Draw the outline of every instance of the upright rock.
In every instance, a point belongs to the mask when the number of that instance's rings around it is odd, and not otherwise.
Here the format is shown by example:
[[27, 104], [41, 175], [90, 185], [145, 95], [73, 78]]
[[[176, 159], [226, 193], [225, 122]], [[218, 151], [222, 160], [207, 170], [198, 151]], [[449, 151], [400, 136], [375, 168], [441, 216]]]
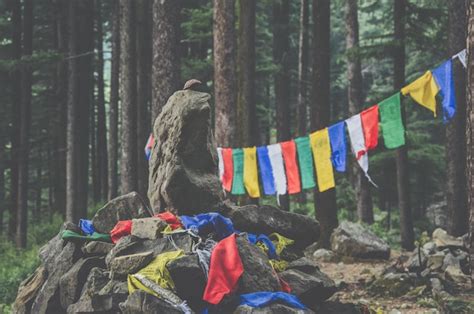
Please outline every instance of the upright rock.
[[150, 162], [149, 186], [148, 195], [152, 209], [156, 213], [166, 208], [176, 211], [180, 214], [194, 214], [210, 210], [223, 200], [223, 193], [221, 184], [217, 176], [217, 154], [211, 129], [211, 110], [208, 102], [210, 98], [209, 94], [187, 89], [175, 92], [169, 99], [154, 124], [153, 132], [155, 140]]

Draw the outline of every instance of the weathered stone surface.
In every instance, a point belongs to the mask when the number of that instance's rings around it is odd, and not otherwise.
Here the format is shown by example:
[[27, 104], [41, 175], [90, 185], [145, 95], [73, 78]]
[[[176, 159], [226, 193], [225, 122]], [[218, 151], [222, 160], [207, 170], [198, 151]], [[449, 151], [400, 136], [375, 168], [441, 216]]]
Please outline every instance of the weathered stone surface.
[[437, 252], [437, 253], [430, 255], [427, 258], [427, 267], [429, 267], [432, 271], [440, 269], [443, 265], [443, 261], [445, 257], [445, 255], [441, 252]]
[[[55, 262], [54, 262], [63, 249], [63, 248], [66, 243], [61, 237], [61, 231], [54, 237], [48, 241], [48, 243], [41, 247], [39, 251], [39, 257], [42, 263], [45, 267], [49, 274], [52, 272], [55, 266]], [[64, 224], [61, 230], [64, 230]]]
[[135, 192], [131, 192], [131, 193], [118, 197], [108, 202], [105, 206], [98, 210], [94, 217], [92, 218], [92, 222], [97, 232], [104, 233], [109, 233], [119, 220], [129, 220], [135, 218], [141, 218], [150, 217], [151, 214], [144, 200]]
[[364, 308], [363, 310], [360, 306], [350, 303], [344, 303], [332, 301], [325, 301], [319, 306], [318, 307], [316, 311], [317, 313], [332, 314], [357, 314], [364, 313]]
[[323, 249], [317, 249], [312, 255], [313, 259], [320, 262], [332, 262], [337, 260], [337, 258], [335, 254], [331, 250]]
[[98, 255], [103, 256], [101, 255], [106, 255], [114, 248], [114, 244], [100, 241], [92, 241], [85, 244], [82, 249], [83, 254], [88, 255]]
[[147, 252], [143, 252], [134, 254], [120, 256], [113, 259], [109, 266], [111, 273], [111, 278], [119, 278], [124, 277], [129, 274], [135, 273], [142, 268], [148, 264], [153, 258], [153, 254], [152, 250]]
[[432, 225], [440, 228], [447, 229], [447, 224], [448, 218], [446, 213], [448, 212], [447, 209], [447, 205], [446, 200], [444, 200], [434, 203], [427, 207], [426, 212], [426, 218], [430, 221]]
[[244, 272], [241, 277], [237, 294], [241, 294], [254, 292], [265, 291], [271, 292], [276, 291], [280, 291], [280, 285], [278, 277], [275, 274], [269, 262], [267, 255], [263, 253], [260, 249], [255, 246], [251, 245], [245, 237], [237, 237], [237, 243], [239, 254], [241, 258], [244, 269]]
[[[417, 278], [416, 274], [412, 273], [388, 273], [374, 281], [369, 287], [368, 291], [369, 290], [372, 294], [377, 295], [395, 297], [399, 297], [404, 295], [417, 285]], [[422, 279], [419, 283], [425, 283]]]
[[459, 265], [449, 265], [446, 269], [444, 274], [445, 274], [446, 279], [449, 280], [459, 286], [469, 289], [471, 288], [471, 277], [463, 273]]
[[344, 256], [349, 256], [364, 259], [388, 259], [390, 256], [390, 246], [383, 240], [378, 237], [372, 232], [359, 224], [347, 221], [343, 221], [334, 231], [331, 236], [331, 249], [337, 254]]
[[39, 266], [35, 271], [35, 272], [22, 282], [19, 287], [17, 296], [13, 305], [13, 312], [18, 314], [23, 313], [30, 313], [32, 304], [38, 292], [41, 288], [46, 280], [47, 276], [47, 272], [44, 266]]
[[162, 300], [141, 290], [138, 290], [129, 295], [125, 302], [120, 304], [120, 309], [123, 314], [136, 314], [147, 313], [160, 314], [164, 313], [171, 314], [180, 314], [184, 312], [174, 307]]
[[[33, 303], [31, 313], [58, 313], [63, 311], [60, 305], [59, 291], [59, 283], [62, 276], [68, 271], [69, 271], [81, 254], [81, 253], [74, 243], [68, 242], [60, 252], [60, 253], [56, 255], [54, 259], [49, 255], [44, 259], [48, 262], [44, 265], [48, 272], [48, 277], [47, 279], [38, 293]], [[57, 242], [52, 246], [56, 248]], [[47, 256], [44, 253], [43, 256]]]
[[126, 281], [120, 281], [112, 279], [105, 285], [93, 299], [93, 307], [102, 309], [102, 311], [119, 312], [119, 304], [127, 299], [128, 295], [128, 289]]
[[315, 313], [309, 309], [304, 310], [298, 309], [293, 308], [286, 305], [276, 303], [260, 308], [254, 308], [246, 305], [242, 305], [237, 307], [233, 314], [310, 314]]
[[167, 226], [167, 223], [160, 219], [151, 217], [150, 218], [132, 219], [132, 226], [131, 235], [143, 239], [149, 239], [153, 240], [158, 238], [162, 236], [161, 233]]
[[288, 238], [295, 240], [295, 245], [303, 248], [319, 239], [319, 223], [313, 218], [307, 216], [280, 210], [276, 207], [266, 206], [247, 205], [242, 207], [236, 207], [226, 214], [232, 219], [234, 226], [237, 230], [258, 234], [269, 234], [276, 232]]
[[437, 247], [441, 250], [445, 248], [464, 248], [463, 238], [457, 238], [448, 234], [446, 231], [440, 228], [436, 228], [433, 232], [432, 236], [433, 240]]
[[59, 284], [59, 288], [60, 300], [62, 308], [67, 309], [69, 305], [75, 303], [79, 298], [83, 287], [88, 275], [93, 267], [97, 267], [101, 268], [105, 267], [104, 258], [96, 257], [92, 257], [88, 258], [82, 258], [77, 261], [60, 279]]
[[189, 305], [198, 312], [201, 312], [206, 306], [202, 299], [207, 280], [203, 271], [199, 263], [198, 255], [194, 254], [192, 255], [188, 255], [172, 261], [167, 264], [167, 268], [169, 271], [175, 285], [176, 292], [182, 299], [187, 301]]
[[169, 99], [154, 123], [153, 133], [155, 138], [155, 142], [152, 152], [150, 163], [148, 196], [154, 213], [166, 208], [176, 211], [180, 214], [194, 214], [207, 211], [223, 200], [223, 193], [221, 184], [217, 176], [217, 154], [211, 129], [211, 109], [209, 104], [210, 94], [190, 90], [176, 91]]
[[76, 303], [70, 305], [67, 309], [67, 313], [82, 313], [99, 312], [106, 311], [100, 307], [94, 306], [93, 299], [99, 292], [107, 283], [109, 274], [105, 269], [95, 267], [91, 269], [89, 274], [82, 290], [81, 295], [79, 299]]

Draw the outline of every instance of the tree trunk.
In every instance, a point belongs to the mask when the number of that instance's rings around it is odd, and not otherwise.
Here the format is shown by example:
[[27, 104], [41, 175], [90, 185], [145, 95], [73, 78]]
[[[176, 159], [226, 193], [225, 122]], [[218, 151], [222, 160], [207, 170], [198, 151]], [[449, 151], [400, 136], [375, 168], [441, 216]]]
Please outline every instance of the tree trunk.
[[[313, 35], [313, 43], [314, 47], [313, 58], [313, 88], [311, 112], [311, 128], [313, 131], [321, 129], [328, 126], [330, 117], [330, 0], [313, 0], [313, 22], [314, 26]], [[335, 189], [331, 189], [324, 192], [315, 191], [315, 209], [316, 217], [320, 223], [321, 229], [320, 246], [326, 248], [330, 247], [330, 236], [332, 232], [338, 225]]]
[[92, 183], [92, 196], [94, 204], [98, 203], [100, 199], [100, 187], [99, 168], [97, 148], [98, 144], [97, 141], [96, 124], [97, 126], [96, 115], [96, 108], [97, 102], [94, 98], [90, 112], [89, 126], [90, 128], [89, 136], [90, 148], [90, 155]]
[[135, 18], [135, 2], [132, 0], [120, 0], [121, 17], [120, 38], [120, 44], [121, 48], [120, 61], [122, 68], [120, 79], [120, 96], [122, 107], [122, 128], [121, 143], [122, 147], [121, 166], [121, 194], [125, 194], [137, 190], [137, 157], [136, 146], [137, 133], [136, 131], [137, 123], [136, 119], [137, 115], [137, 79], [136, 63]]
[[111, 200], [118, 195], [118, 127], [119, 113], [119, 82], [120, 60], [120, 14], [119, 5], [116, 0], [113, 5], [114, 18], [112, 22], [112, 33], [111, 46], [112, 52], [111, 56], [110, 93], [109, 118], [109, 128], [108, 151], [108, 187], [109, 187], [107, 199]]
[[[453, 118], [446, 126], [446, 167], [447, 177], [446, 190], [448, 217], [448, 232], [453, 235], [460, 236], [468, 232], [469, 227], [468, 220], [469, 214], [466, 201], [466, 176], [464, 163], [466, 150], [465, 126], [466, 122], [466, 105], [465, 90], [466, 78], [465, 70], [459, 62], [453, 62], [453, 72], [456, 94], [456, 113]], [[453, 55], [465, 48], [467, 24], [466, 17], [466, 1], [450, 0], [448, 3], [449, 22], [448, 27], [448, 40], [449, 54]]]
[[305, 136], [307, 132], [307, 99], [308, 71], [309, 33], [308, 27], [309, 21], [309, 0], [300, 0], [300, 21], [299, 40], [298, 63], [298, 73], [297, 96], [297, 130], [298, 136]]
[[467, 42], [467, 77], [466, 96], [467, 100], [466, 123], [466, 161], [467, 183], [467, 199], [470, 218], [469, 219], [469, 241], [470, 245], [469, 249], [471, 268], [471, 280], [474, 276], [474, 197], [474, 183], [473, 179], [474, 173], [474, 134], [473, 130], [474, 126], [474, 97], [473, 93], [474, 89], [474, 13], [474, 2], [470, 1], [468, 8], [468, 19]]
[[[18, 191], [17, 210], [16, 246], [20, 248], [25, 248], [27, 243], [28, 207], [28, 198], [29, 160], [30, 146], [29, 140], [30, 136], [31, 114], [32, 82], [32, 70], [30, 65], [22, 65], [21, 82], [21, 94], [20, 137], [18, 163]], [[32, 0], [25, 0], [23, 11], [23, 47], [22, 56], [31, 56], [33, 47], [33, 4]]]
[[[359, 34], [358, 9], [357, 0], [348, 0], [345, 5], [346, 23], [346, 52], [348, 59], [347, 63], [348, 73], [348, 95], [349, 115], [355, 115], [363, 108], [363, 81], [361, 69], [361, 65], [359, 47]], [[373, 207], [369, 183], [362, 170], [356, 162], [352, 162], [352, 174], [357, 196], [357, 207], [358, 219], [365, 223], [371, 224], [374, 222], [373, 211]]]
[[[4, 232], [4, 215], [6, 207], [5, 196], [5, 180], [6, 158], [6, 150], [4, 140], [4, 138], [0, 136], [0, 237]], [[0, 127], [1, 134], [5, 134], [5, 129], [4, 127]], [[4, 112], [2, 109], [2, 113]]]
[[169, 98], [175, 91], [179, 89], [180, 75], [179, 30], [181, 2], [176, 0], [153, 0], [153, 48], [152, 81], [152, 124]]
[[[402, 248], [411, 251], [414, 247], [414, 234], [411, 207], [410, 206], [408, 167], [408, 159], [407, 144], [397, 149], [396, 154], [397, 178], [398, 204], [400, 211], [400, 221], [401, 243]], [[406, 4], [405, 0], [394, 1], [394, 33], [395, 47], [393, 48], [394, 66], [394, 89], [399, 90], [404, 86], [405, 82], [405, 26], [406, 18], [405, 16]], [[405, 121], [405, 108], [401, 105], [401, 110], [403, 121]]]
[[36, 202], [33, 217], [35, 221], [38, 221], [41, 215], [42, 202], [43, 172], [42, 166], [43, 164], [43, 150], [41, 147], [38, 151], [38, 157], [36, 171], [36, 192], [35, 190]]
[[235, 0], [214, 0], [213, 18], [214, 54], [214, 87], [215, 109], [215, 136], [217, 145], [223, 147], [230, 147], [235, 145], [235, 124], [236, 115], [235, 110], [237, 102], [236, 67], [236, 45], [235, 22]]

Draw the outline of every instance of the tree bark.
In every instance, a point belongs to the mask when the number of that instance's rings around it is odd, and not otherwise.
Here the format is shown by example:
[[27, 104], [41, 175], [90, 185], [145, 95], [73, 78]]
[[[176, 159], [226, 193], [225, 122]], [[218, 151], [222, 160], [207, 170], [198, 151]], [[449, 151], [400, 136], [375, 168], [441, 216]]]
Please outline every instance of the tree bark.
[[[313, 58], [313, 88], [311, 112], [311, 129], [314, 131], [328, 126], [330, 118], [330, 0], [313, 0], [313, 43], [314, 47]], [[335, 189], [331, 189], [324, 192], [315, 191], [314, 200], [316, 217], [320, 223], [321, 229], [320, 246], [326, 248], [330, 247], [330, 236], [332, 232], [338, 225]]]
[[112, 22], [112, 33], [111, 46], [112, 52], [111, 56], [110, 93], [109, 116], [109, 128], [108, 151], [108, 194], [107, 198], [110, 200], [114, 198], [118, 195], [118, 141], [119, 99], [119, 82], [120, 60], [120, 14], [119, 5], [116, 0], [113, 5], [114, 18]]
[[180, 0], [153, 0], [153, 36], [152, 93], [152, 124], [171, 95], [180, 88], [179, 84], [180, 80], [180, 60], [179, 37], [180, 10], [182, 5]]
[[[466, 177], [464, 161], [466, 157], [466, 140], [465, 136], [466, 120], [466, 100], [465, 96], [466, 74], [465, 70], [459, 62], [453, 61], [453, 72], [456, 94], [456, 113], [453, 118], [446, 126], [446, 170], [447, 174], [446, 191], [448, 217], [448, 232], [453, 235], [460, 236], [468, 232], [469, 227], [468, 220], [469, 214], [467, 206], [466, 187]], [[466, 42], [467, 21], [466, 16], [466, 1], [450, 0], [448, 3], [448, 14], [449, 18], [448, 31], [448, 40], [449, 54], [453, 55], [465, 48]]]
[[[348, 75], [348, 95], [349, 115], [355, 115], [363, 108], [363, 80], [362, 76], [359, 46], [359, 34], [358, 9], [357, 0], [347, 0], [345, 6], [346, 28], [346, 47]], [[372, 224], [374, 221], [372, 200], [369, 183], [362, 170], [356, 162], [352, 162], [352, 175], [357, 197], [357, 207], [358, 219], [365, 223]]]
[[[32, 80], [32, 70], [29, 64], [22, 65], [21, 82], [21, 92], [20, 137], [18, 163], [18, 191], [17, 210], [16, 246], [20, 248], [25, 248], [27, 243], [28, 207], [28, 178], [30, 145], [29, 140], [30, 136], [31, 114]], [[23, 4], [23, 45], [22, 56], [31, 56], [33, 48], [33, 4], [32, 0], [25, 0]]]
[[474, 134], [473, 130], [474, 126], [474, 97], [473, 93], [474, 89], [474, 13], [474, 2], [469, 2], [468, 11], [467, 48], [467, 76], [466, 97], [467, 101], [466, 122], [466, 156], [467, 190], [467, 202], [470, 216], [469, 221], [469, 249], [471, 269], [471, 280], [473, 280], [474, 274], [474, 196], [474, 182], [473, 178], [474, 174]]
[[215, 136], [217, 145], [223, 147], [231, 147], [235, 144], [235, 134], [236, 130], [235, 125], [236, 114], [235, 110], [237, 102], [236, 65], [236, 44], [235, 21], [235, 0], [214, 0], [213, 17], [214, 55], [214, 87], [215, 109]]
[[122, 147], [121, 166], [121, 193], [124, 194], [137, 190], [137, 159], [136, 146], [137, 133], [136, 131], [137, 123], [136, 119], [137, 115], [137, 82], [136, 59], [135, 22], [135, 2], [132, 0], [120, 0], [121, 19], [120, 36], [120, 44], [121, 48], [120, 61], [122, 68], [120, 79], [120, 95], [122, 107], [122, 128], [121, 143]]
[[[413, 250], [414, 246], [414, 234], [411, 209], [410, 205], [408, 167], [408, 157], [407, 146], [405, 145], [397, 149], [396, 154], [397, 178], [398, 204], [400, 211], [401, 247], [407, 250]], [[394, 33], [395, 47], [393, 48], [394, 68], [394, 89], [399, 90], [404, 86], [405, 82], [405, 27], [406, 17], [405, 13], [406, 7], [406, 0], [394, 1]], [[405, 108], [401, 105], [402, 118], [405, 122]]]
[[298, 73], [297, 96], [297, 130], [298, 136], [305, 136], [307, 132], [307, 100], [308, 70], [309, 34], [308, 26], [309, 24], [309, 0], [300, 0], [300, 21], [299, 40], [298, 63]]

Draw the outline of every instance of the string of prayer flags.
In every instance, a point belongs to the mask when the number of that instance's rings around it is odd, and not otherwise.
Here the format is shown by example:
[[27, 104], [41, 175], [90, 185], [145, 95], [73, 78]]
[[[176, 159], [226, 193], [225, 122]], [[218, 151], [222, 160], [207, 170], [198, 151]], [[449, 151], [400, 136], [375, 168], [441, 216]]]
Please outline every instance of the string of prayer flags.
[[286, 171], [288, 188], [288, 194], [295, 194], [301, 192], [301, 187], [298, 166], [296, 159], [296, 146], [294, 140], [284, 142], [280, 143]]
[[310, 139], [316, 171], [319, 190], [321, 193], [332, 188], [335, 187], [334, 175], [333, 170], [331, 159], [331, 151], [328, 128], [323, 129], [310, 134]]
[[257, 164], [256, 147], [250, 147], [248, 148], [244, 148], [244, 184], [247, 191], [250, 197], [255, 198], [259, 198], [260, 194], [258, 176]]
[[347, 147], [346, 141], [346, 137], [344, 127], [344, 120], [329, 127], [328, 130], [332, 153], [331, 158], [332, 163], [337, 172], [346, 172], [346, 158], [347, 152], [346, 145]]
[[244, 195], [245, 193], [244, 182], [243, 178], [244, 162], [243, 149], [239, 148], [232, 150], [233, 160], [233, 170], [234, 170], [233, 174], [232, 191], [231, 193], [235, 195]]
[[222, 154], [222, 148], [220, 147], [217, 148], [218, 160], [218, 166], [219, 178], [223, 183], [224, 167], [224, 162]]
[[458, 58], [461, 63], [465, 69], [467, 67], [466, 56], [466, 49], [463, 49], [463, 50], [453, 56], [452, 56], [451, 60], [452, 59]]
[[397, 148], [405, 144], [405, 131], [403, 123], [401, 114], [400, 101], [400, 93], [396, 93], [383, 101], [379, 103], [379, 110], [380, 114], [381, 126], [384, 142], [386, 148], [391, 149]]
[[294, 139], [297, 147], [298, 160], [300, 169], [301, 181], [302, 188], [305, 189], [314, 188], [316, 185], [314, 175], [314, 170], [311, 149], [309, 137], [305, 136], [306, 137], [301, 137]]
[[436, 95], [439, 90], [437, 85], [434, 79], [431, 71], [427, 71], [424, 75], [420, 77], [413, 82], [406, 86], [401, 89], [401, 93], [405, 96], [409, 94], [414, 101], [432, 111], [436, 118]]
[[353, 116], [345, 121], [348, 129], [351, 146], [353, 152], [356, 158], [359, 165], [364, 172], [368, 180], [376, 187], [377, 186], [372, 180], [368, 174], [369, 165], [368, 162], [368, 156], [365, 144], [364, 133], [362, 128], [362, 124], [360, 114], [358, 114]]
[[154, 145], [155, 140], [154, 139], [153, 133], [151, 133], [146, 143], [145, 147], [145, 151], [146, 159], [149, 160], [150, 160], [151, 156], [151, 151]]
[[224, 169], [222, 177], [222, 182], [223, 186], [226, 191], [231, 192], [232, 188], [233, 176], [233, 153], [231, 148], [223, 148], [222, 151], [222, 156], [224, 167]]
[[277, 195], [282, 195], [286, 194], [287, 190], [287, 183], [286, 176], [285, 172], [281, 146], [278, 143], [267, 146], [271, 165], [273, 173], [276, 190]]
[[275, 180], [273, 175], [273, 171], [271, 163], [267, 146], [262, 146], [257, 148], [257, 155], [259, 168], [260, 172], [260, 176], [262, 181], [263, 189], [265, 195], [273, 195], [276, 193], [275, 186]]
[[373, 106], [366, 109], [360, 113], [361, 121], [364, 133], [365, 147], [367, 151], [371, 150], [377, 147], [378, 143], [378, 138], [379, 128], [378, 124], [379, 120], [379, 116], [378, 105]]
[[456, 106], [455, 91], [454, 82], [452, 74], [452, 61], [453, 60], [449, 59], [435, 69], [434, 69], [432, 73], [438, 86], [442, 98], [443, 120], [446, 124], [454, 115], [456, 111]]

